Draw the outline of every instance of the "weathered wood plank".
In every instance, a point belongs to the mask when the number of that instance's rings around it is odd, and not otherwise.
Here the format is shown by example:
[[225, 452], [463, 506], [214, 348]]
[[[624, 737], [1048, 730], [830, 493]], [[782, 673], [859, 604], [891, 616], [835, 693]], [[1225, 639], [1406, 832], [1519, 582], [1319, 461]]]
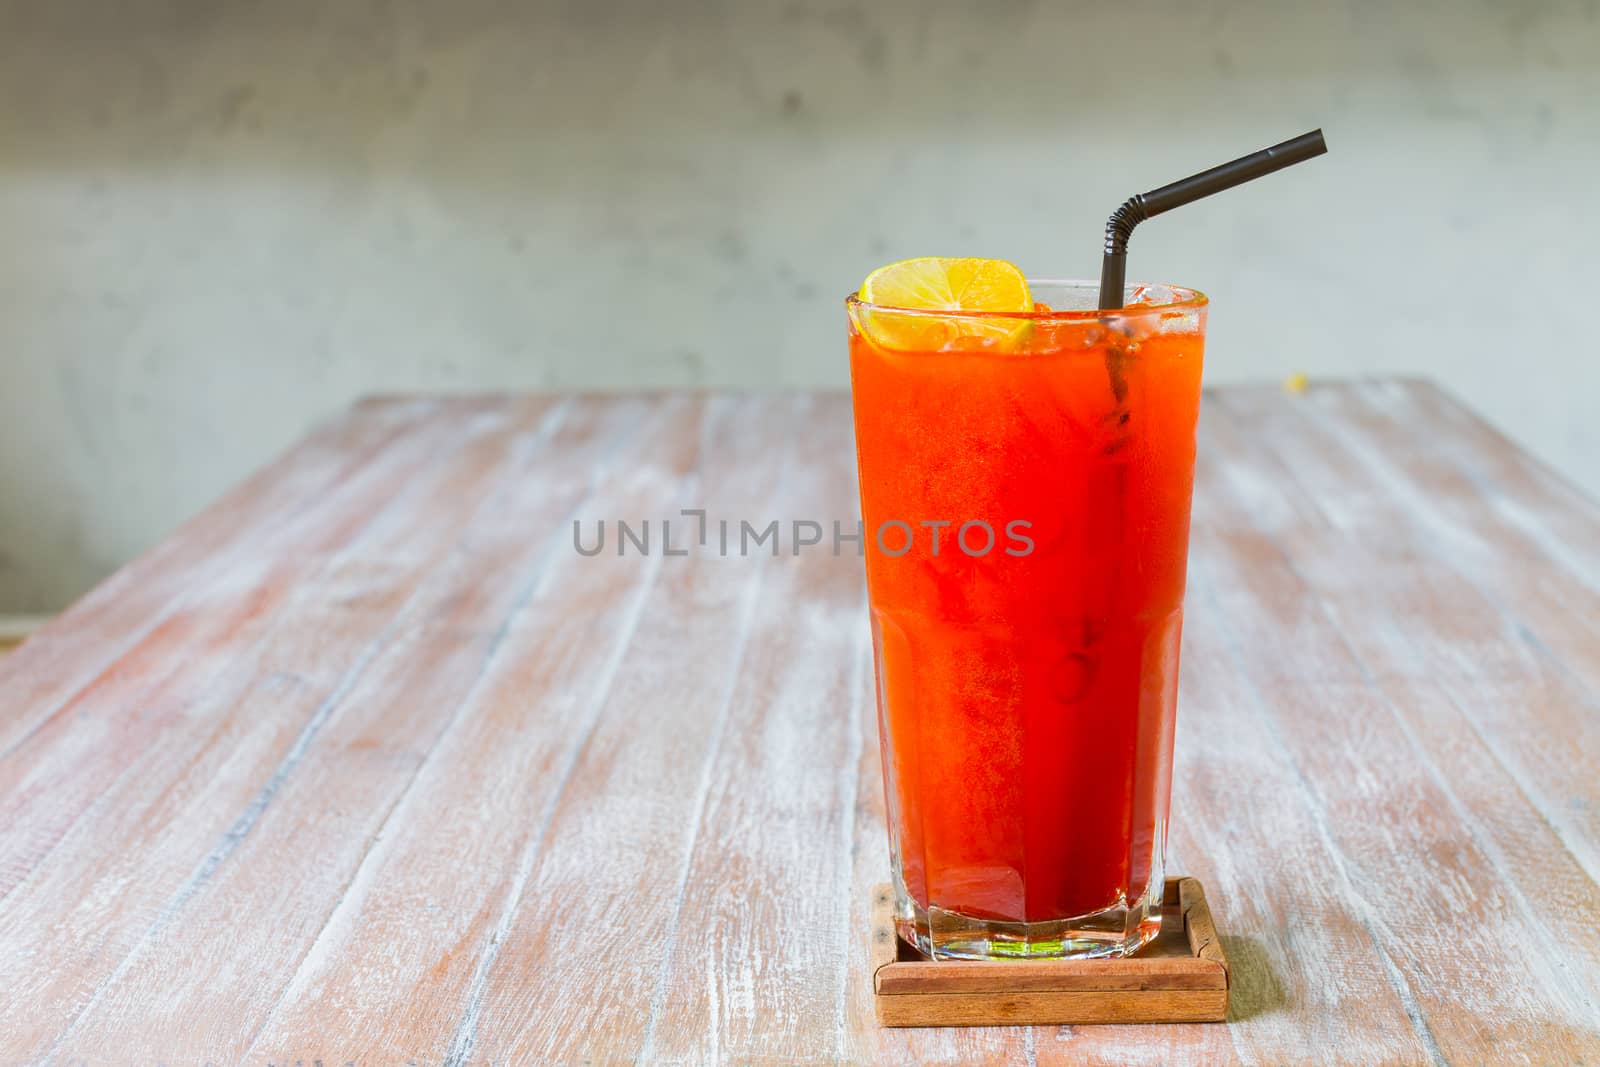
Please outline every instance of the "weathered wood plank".
[[1232, 968], [1228, 1025], [886, 1028], [873, 1021], [869, 891], [888, 874], [873, 682], [858, 558], [814, 549], [799, 557], [578, 557], [562, 517], [659, 519], [696, 505], [735, 519], [854, 521], [848, 404], [838, 396], [377, 400], [322, 430], [0, 660], [0, 1059], [8, 1061], [881, 1063], [890, 1064], [1546, 1063], [1600, 1060], [1600, 791], [1600, 509], [1426, 385], [1383, 382], [1310, 390], [1223, 389], [1205, 402], [1184, 649], [1169, 869], [1202, 880]]
[[[1560, 510], [1570, 528], [1595, 531], [1595, 539], [1570, 541], [1538, 530], [1511, 500], [1510, 492], [1557, 500], [1556, 489], [1525, 461], [1511, 466], [1527, 477], [1502, 491], [1483, 470], [1495, 466], [1491, 449], [1464, 459], [1453, 446], [1443, 399], [1428, 387], [1384, 383], [1339, 392], [1319, 391], [1300, 406], [1311, 440], [1327, 441], [1335, 425], [1350, 425], [1352, 439], [1330, 467], [1332, 476], [1368, 495], [1370, 508], [1340, 520], [1401, 529], [1418, 548], [1376, 592], [1389, 595], [1354, 610], [1380, 609], [1406, 626], [1348, 627], [1357, 643], [1375, 634], [1414, 645], [1427, 682], [1455, 705], [1593, 882], [1600, 874], [1600, 783], [1571, 752], [1600, 750], [1600, 523], [1589, 522], [1600, 510], [1585, 501]], [[1400, 430], [1415, 426], [1417, 440], [1407, 446]]]
[[[443, 736], [450, 732], [486, 674], [504, 662], [505, 638], [548, 565], [568, 543], [563, 520], [590, 492], [596, 464], [644, 411], [624, 403], [610, 410], [581, 409], [556, 423], [513, 417], [517, 433], [491, 450], [493, 477], [479, 486], [456, 485], [467, 505], [461, 518], [433, 525], [465, 524], [466, 535], [401, 566], [400, 576], [420, 582], [386, 632], [390, 639], [363, 669], [302, 754], [292, 750], [272, 776], [291, 770], [317, 787], [281, 792], [187, 901], [182, 921], [146, 937], [106, 984], [62, 1046], [91, 1061], [120, 1051], [158, 1059], [177, 1017], [140, 1009], [142, 988], [181, 989], [170, 1010], [206, 1020], [200, 1043], [223, 1059], [235, 1059], [252, 1043], [358, 874], [366, 853]], [[262, 980], [218, 990], [194, 977], [242, 956], [258, 967]], [[231, 928], [231, 917], [240, 913], [272, 915], [275, 922], [241, 932]], [[292, 880], [279, 878], [286, 858], [299, 854], [318, 857]], [[692, 426], [696, 404], [683, 403], [659, 413], [670, 422], [679, 411]], [[416, 525], [417, 513], [396, 528]]]
[[[1538, 634], [1517, 616], [1529, 599], [1542, 604], [1553, 568], [1516, 535], [1477, 513], [1491, 506], [1464, 489], [1460, 472], [1440, 465], [1432, 441], [1437, 427], [1413, 448], [1404, 448], [1383, 425], [1412, 426], [1415, 398], [1438, 395], [1426, 387], [1382, 384], [1318, 394], [1301, 404], [1308, 417], [1299, 441], [1283, 451], [1286, 490], [1299, 495], [1305, 512], [1327, 516], [1302, 531], [1305, 581], [1316, 586], [1351, 650], [1362, 661], [1417, 744], [1430, 754], [1500, 881], [1522, 897], [1568, 952], [1585, 961], [1580, 996], [1600, 1005], [1600, 933], [1586, 917], [1600, 909], [1598, 787], [1578, 753], [1600, 749], [1600, 709], [1540, 634], [1586, 627], [1600, 606], [1581, 571], [1565, 571], [1570, 610], [1542, 616]], [[1358, 543], [1381, 536], [1395, 557], [1358, 583], [1327, 576], [1321, 544], [1331, 530]], [[1330, 417], [1353, 420], [1360, 435], [1385, 445], [1380, 451], [1357, 448], [1328, 453]], [[1283, 405], [1260, 404], [1255, 396], [1237, 395], [1228, 401], [1258, 421], [1276, 417]], [[1406, 485], [1427, 487], [1431, 502], [1421, 511], [1416, 493], [1391, 491], [1399, 483], [1395, 473], [1373, 474], [1372, 463], [1400, 466]], [[1360, 511], [1333, 512], [1314, 503], [1322, 496], [1351, 500], [1361, 492], [1369, 495]], [[1468, 541], [1494, 546], [1487, 556], [1465, 556], [1445, 548]]]
[[[505, 527], [551, 538], [540, 578], [506, 628], [502, 647], [460, 707], [456, 724], [429, 754], [389, 815], [379, 843], [363, 857], [348, 889], [332, 909], [250, 1050], [273, 1061], [337, 1061], [358, 1049], [381, 1060], [445, 1059], [472, 1009], [475, 987], [501, 932], [503, 903], [518, 885], [521, 857], [537, 848], [550, 808], [569, 779], [597, 705], [611, 686], [658, 574], [659, 559], [575, 556], [571, 539], [572, 518], [657, 513], [673, 505], [701, 457], [705, 404], [681, 403], [631, 438], [615, 421], [598, 438], [622, 437], [627, 443], [609, 458], [580, 508], [558, 523], [516, 520]], [[626, 421], [641, 422], [641, 413], [630, 408]]]
[[[754, 629], [766, 557], [721, 557], [715, 532], [704, 545], [685, 546], [688, 557], [660, 559], [661, 575], [563, 789], [554, 797], [540, 833], [522, 855], [518, 879], [497, 906], [495, 937], [451, 1040], [450, 1059], [463, 1062], [632, 1061], [644, 1045], [656, 984], [673, 936], [699, 937], [706, 933], [680, 912], [682, 869], [692, 849], [710, 766], [726, 736], [737, 679]], [[735, 520], [773, 515], [783, 500], [777, 491], [803, 426], [795, 397], [769, 397], [738, 404], [704, 443], [705, 465], [693, 490], [653, 511], [656, 518], [704, 503]], [[606, 997], [539, 995], [538, 990], [581, 990], [605, 987]], [[538, 989], [529, 987], [529, 974], [540, 975]]]
[[[1580, 575], [1592, 588], [1600, 570], [1600, 502], [1521, 449], [1483, 419], [1431, 383], [1423, 381], [1385, 381], [1347, 388], [1348, 397], [1337, 396], [1330, 390], [1319, 390], [1334, 401], [1376, 406], [1379, 418], [1359, 422], [1362, 429], [1409, 438], [1406, 449], [1448, 462], [1467, 475], [1473, 491], [1489, 509], [1519, 529], [1560, 571]], [[1548, 568], [1539, 568], [1544, 577], [1551, 573]]]
[[185, 595], [206, 584], [205, 579], [232, 566], [270, 560], [276, 551], [293, 551], [293, 545], [274, 543], [278, 533], [293, 538], [305, 523], [313, 524], [342, 514], [318, 504], [392, 474], [397, 479], [424, 461], [430, 441], [417, 430], [436, 405], [424, 400], [394, 400], [358, 405], [220, 499], [150, 552], [120, 569], [71, 607], [70, 622], [48, 627], [49, 641], [34, 642], [0, 662], [0, 690], [8, 694], [9, 714], [0, 718], [0, 755], [4, 755], [158, 629]]
[[[327, 566], [312, 555], [302, 576], [280, 571], [278, 581], [293, 586], [273, 624], [244, 638], [264, 639], [254, 671], [237, 662], [229, 684], [173, 694], [170, 712], [121, 718], [128, 728], [143, 727], [162, 736], [140, 773], [125, 773], [96, 811], [109, 838], [84, 837], [46, 863], [25, 888], [34, 907], [47, 908], [63, 894], [80, 908], [79, 920], [100, 929], [103, 940], [88, 946], [34, 932], [27, 905], [8, 909], [5, 919], [19, 935], [42, 937], [18, 983], [47, 981], [55, 991], [46, 998], [65, 1013], [59, 1021], [38, 1012], [16, 1017], [13, 1033], [54, 1030], [57, 1051], [100, 1010], [117, 1032], [110, 1047], [127, 1052], [135, 1032], [117, 1014], [121, 996], [141, 997], [137, 964], [152, 957], [181, 969], [175, 988], [194, 981], [197, 1001], [209, 996], [249, 996], [257, 990], [207, 981], [207, 968], [166, 951], [192, 940], [227, 958], [241, 947], [227, 912], [207, 927], [193, 903], [212, 891], [240, 847], [255, 835], [264, 812], [281, 810], [279, 791], [293, 804], [327, 805], [320, 789], [284, 791], [313, 742], [359, 692], [360, 679], [384, 651], [418, 643], [417, 621], [449, 591], [434, 575], [472, 516], [468, 509], [419, 525], [415, 510], [449, 492], [479, 492], [515, 473], [506, 446], [540, 419], [516, 420], [509, 411], [465, 411], [444, 423], [461, 443], [440, 454], [360, 527], [364, 534]], [[283, 877], [294, 850], [285, 849], [259, 884], [263, 892], [300, 887], [308, 879]], [[167, 658], [190, 663], [200, 650], [174, 643]], [[224, 1010], [208, 1017], [218, 1026], [239, 1025], [236, 1014]], [[245, 931], [252, 936], [276, 937], [269, 927]], [[292, 926], [296, 915], [268, 910]], [[542, 401], [524, 417], [551, 408]], [[395, 743], [406, 739], [400, 718]], [[160, 1040], [158, 1018], [148, 1023]]]
[[834, 1063], [844, 1052], [843, 1030], [824, 1021], [838, 1017], [847, 946], [856, 934], [849, 927], [849, 835], [853, 830], [856, 730], [851, 711], [863, 666], [865, 600], [859, 561], [851, 544], [831, 552], [832, 522], [854, 532], [857, 506], [850, 441], [850, 407], [842, 396], [813, 400], [789, 425], [796, 442], [775, 514], [791, 541], [794, 521], [818, 523], [824, 544], [796, 556], [786, 543], [778, 558], [762, 560], [761, 590], [722, 735], [704, 777], [694, 845], [681, 876], [677, 919], [651, 1002], [639, 1056], [645, 1063]]
[[[1333, 484], [1300, 498], [1293, 479], [1316, 477], [1285, 429], [1267, 436], [1278, 446], [1253, 469], [1236, 461], [1206, 483], [1227, 505], [1197, 500], [1194, 546], [1214, 596], [1231, 609], [1235, 665], [1314, 800], [1317, 823], [1339, 856], [1350, 898], [1380, 939], [1386, 969], [1411, 1006], [1419, 1034], [1443, 1058], [1472, 1062], [1518, 1047], [1532, 1048], [1538, 1034], [1548, 1043], [1539, 1055], [1581, 1060], [1600, 1053], [1600, 1034], [1585, 1031], [1571, 981], [1542, 954], [1507, 953], [1502, 946], [1548, 942], [1548, 921], [1503, 878], [1484, 879], [1496, 864], [1454, 795], [1451, 780], [1429, 761], [1374, 678], [1408, 671], [1416, 659], [1405, 645], [1371, 646], [1367, 663], [1358, 658], [1327, 604], [1366, 598], [1368, 620], [1386, 617], [1373, 609], [1405, 574], [1426, 570], [1425, 555], [1438, 546], [1405, 540], [1405, 529], [1384, 521], [1385, 543], [1322, 522], [1314, 501], [1335, 495]], [[1201, 450], [1204, 465], [1255, 446], [1265, 435], [1242, 432], [1231, 396], [1220, 405], [1235, 417], [1215, 422]], [[1461, 938], [1457, 924], [1496, 932], [1490, 937]], [[1426, 902], [1447, 902], [1452, 923]], [[1486, 986], [1480, 976], [1493, 973], [1497, 980]], [[1272, 467], [1282, 457], [1283, 478]]]
[[[307, 626], [325, 622], [332, 638], [343, 618], [368, 620], [375, 629], [387, 621], [381, 596], [373, 598], [363, 552], [382, 545], [383, 516], [408, 497], [402, 490], [405, 469], [384, 464], [385, 476], [372, 482], [374, 493], [350, 492], [347, 510], [325, 508], [332, 515], [303, 525], [321, 539], [292, 545], [301, 551], [279, 559], [269, 551], [260, 559], [194, 574], [195, 587], [184, 605], [111, 670], [28, 733], [0, 766], [0, 893], [9, 896], [26, 879], [36, 879], [32, 897], [48, 910], [57, 906], [63, 889], [50, 881], [77, 862], [76, 876], [87, 877], [92, 866], [81, 857], [103, 853], [106, 839], [123, 842], [148, 797], [160, 804], [180, 803], [231, 758], [226, 745], [232, 731], [285, 729], [299, 703], [282, 690], [296, 680], [294, 656], [307, 657]], [[439, 448], [449, 436], [473, 440], [470, 411], [440, 422], [437, 431], [415, 434], [441, 460], [450, 453]], [[274, 638], [294, 649], [290, 660], [267, 674], [244, 667], [240, 659]], [[40, 867], [92, 811], [102, 816], [85, 824], [77, 838], [78, 860], [66, 857], [51, 871]], [[13, 921], [30, 936], [38, 936], [26, 906], [8, 900], [0, 928]], [[347, 550], [360, 545], [342, 581], [327, 581], [337, 545]], [[441, 462], [415, 484], [443, 486], [454, 468]], [[183, 830], [183, 824], [165, 825], [173, 811], [166, 809], [148, 827], [162, 833]], [[428, 543], [420, 534], [410, 536], [409, 549], [423, 551]], [[191, 751], [210, 751], [211, 759], [193, 760]], [[316, 700], [302, 692], [308, 715]], [[407, 537], [403, 525], [386, 535]], [[402, 448], [401, 459], [422, 460]]]
[[[241, 543], [203, 559], [188, 571], [162, 572], [165, 550], [157, 550], [143, 566], [163, 573], [147, 585], [182, 585], [169, 612], [155, 621], [124, 618], [122, 609], [101, 609], [98, 590], [70, 612], [75, 624], [63, 646], [70, 655], [80, 636], [120, 619], [143, 634], [134, 643], [107, 642], [123, 650], [119, 659], [56, 704], [56, 676], [51, 674], [43, 690], [22, 688], [17, 697], [25, 709], [34, 700], [43, 711], [8, 720], [12, 741], [0, 765], [0, 898], [11, 891], [58, 842], [89, 805], [107, 801], [111, 785], [132, 772], [168, 714], [182, 714], [175, 692], [193, 695], [213, 684], [236, 688], [249, 677], [236, 670], [227, 653], [258, 641], [281, 616], [276, 613], [300, 593], [306, 566], [323, 564], [405, 495], [406, 482], [429, 455], [444, 458], [451, 436], [460, 437], [467, 410], [429, 420], [433, 407], [398, 405], [379, 409], [373, 422], [388, 427], [397, 411], [412, 432], [387, 455], [343, 474], [341, 507], [295, 508], [292, 494], [282, 501], [287, 517], [262, 531], [263, 544], [253, 549]], [[25, 659], [34, 649], [18, 650], [23, 670], [50, 672], [55, 668], [56, 640], [37, 643], [41, 660]], [[286, 463], [289, 473], [271, 485], [297, 484], [299, 471], [317, 487], [325, 484], [315, 476], [331, 459]], [[215, 524], [197, 522], [198, 536], [209, 536], [218, 527], [245, 536], [220, 513]], [[125, 714], [129, 706], [144, 709], [140, 716]], [[171, 763], [176, 753], [164, 748], [161, 755]], [[92, 659], [104, 653], [97, 646], [87, 651]]]

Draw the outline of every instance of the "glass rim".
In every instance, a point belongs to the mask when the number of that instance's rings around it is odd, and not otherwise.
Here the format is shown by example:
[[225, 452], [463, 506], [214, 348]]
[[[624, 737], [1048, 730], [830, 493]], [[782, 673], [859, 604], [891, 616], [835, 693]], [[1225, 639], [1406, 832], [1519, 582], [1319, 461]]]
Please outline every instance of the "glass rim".
[[[1134, 304], [1111, 310], [999, 311], [990, 310], [917, 308], [869, 302], [861, 299], [858, 291], [848, 295], [845, 302], [847, 308], [933, 318], [981, 321], [1014, 320], [1049, 321], [1080, 321], [1110, 318], [1126, 318], [1196, 311], [1207, 306], [1210, 300], [1203, 292], [1187, 287], [1162, 283], [1135, 283], [1127, 287], [1135, 289], [1148, 286], [1157, 286], [1171, 291], [1178, 299], [1164, 303]], [[1028, 278], [1030, 288], [1047, 286], [1091, 289], [1098, 295], [1099, 281], [1075, 279]]]

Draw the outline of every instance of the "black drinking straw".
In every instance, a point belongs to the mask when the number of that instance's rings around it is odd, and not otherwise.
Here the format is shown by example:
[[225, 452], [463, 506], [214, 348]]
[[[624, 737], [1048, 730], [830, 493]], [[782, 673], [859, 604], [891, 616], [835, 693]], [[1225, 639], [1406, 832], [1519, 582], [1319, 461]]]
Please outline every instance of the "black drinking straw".
[[1327, 151], [1322, 131], [1318, 129], [1145, 193], [1132, 196], [1113, 213], [1107, 223], [1101, 283], [1098, 301], [1101, 310], [1122, 308], [1127, 244], [1132, 231], [1139, 222], [1172, 209], [1322, 154]]

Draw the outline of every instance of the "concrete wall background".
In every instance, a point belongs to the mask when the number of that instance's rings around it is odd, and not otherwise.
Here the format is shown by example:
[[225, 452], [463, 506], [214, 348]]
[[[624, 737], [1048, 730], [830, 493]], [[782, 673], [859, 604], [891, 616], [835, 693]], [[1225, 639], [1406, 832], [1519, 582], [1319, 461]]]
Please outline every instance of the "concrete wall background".
[[353, 397], [368, 391], [678, 384], [844, 384], [841, 298], [873, 265], [912, 254], [985, 254], [1012, 258], [1033, 274], [1093, 275], [1103, 218], [1125, 195], [1320, 123], [1333, 149], [1325, 159], [1140, 229], [1129, 275], [1196, 284], [1214, 297], [1209, 381], [1401, 371], [1435, 377], [1591, 491], [1600, 491], [1600, 353], [1594, 337], [1600, 217], [1592, 208], [1600, 151], [1600, 5], [1590, 2], [1049, 3], [619, 2], [525, 3], [67, 2], [0, 5], [0, 612], [56, 609]]

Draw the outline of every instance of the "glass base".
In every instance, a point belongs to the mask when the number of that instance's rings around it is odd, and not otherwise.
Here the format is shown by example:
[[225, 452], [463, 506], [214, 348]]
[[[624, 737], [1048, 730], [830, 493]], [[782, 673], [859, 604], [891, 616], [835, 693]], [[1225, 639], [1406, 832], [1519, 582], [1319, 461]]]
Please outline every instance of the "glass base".
[[1161, 893], [1159, 888], [1131, 906], [1120, 900], [1111, 907], [1076, 917], [1036, 922], [1011, 922], [976, 918], [934, 907], [922, 908], [898, 886], [897, 926], [900, 937], [931, 959], [1111, 958], [1129, 956], [1157, 937], [1161, 924]]

